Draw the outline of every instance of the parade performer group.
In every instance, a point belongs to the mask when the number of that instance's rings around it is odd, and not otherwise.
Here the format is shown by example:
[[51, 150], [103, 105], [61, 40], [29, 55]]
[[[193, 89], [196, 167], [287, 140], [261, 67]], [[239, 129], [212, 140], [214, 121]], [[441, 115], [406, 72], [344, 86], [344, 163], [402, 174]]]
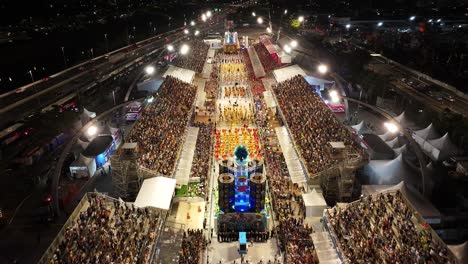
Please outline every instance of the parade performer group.
[[260, 152], [261, 148], [259, 141], [259, 136], [257, 128], [236, 127], [238, 128], [226, 129], [217, 129], [216, 134], [215, 157], [218, 159], [224, 159], [232, 157], [235, 149], [237, 146], [242, 145], [246, 146], [249, 152], [250, 158], [260, 158], [261, 156]]
[[223, 88], [223, 96], [224, 98], [233, 97], [237, 98], [241, 97], [245, 97], [247, 96], [247, 92], [246, 87], [242, 86], [228, 86]]

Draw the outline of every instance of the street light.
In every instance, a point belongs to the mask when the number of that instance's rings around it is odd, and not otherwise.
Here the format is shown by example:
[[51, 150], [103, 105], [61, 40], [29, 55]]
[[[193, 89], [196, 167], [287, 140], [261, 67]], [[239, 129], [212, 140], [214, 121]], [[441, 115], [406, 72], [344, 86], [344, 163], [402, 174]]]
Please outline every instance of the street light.
[[263, 24], [263, 19], [260, 17], [258, 17], [257, 20], [258, 24]]
[[381, 27], [383, 24], [383, 22], [380, 22], [376, 25], [379, 27]]
[[272, 31], [270, 27], [267, 27], [267, 32], [269, 33], [273, 32]]
[[192, 20], [190, 23], [191, 26], [195, 26], [196, 22], [195, 24], [195, 21]]
[[286, 8], [284, 11], [285, 16], [287, 14], [288, 10]]
[[189, 30], [188, 29], [184, 29], [184, 34], [187, 34], [185, 35], [189, 34]]
[[256, 13], [254, 12], [252, 12], [252, 16], [255, 17], [256, 15]]
[[168, 51], [171, 51], [171, 53], [174, 49], [173, 45], [169, 44], [167, 47]]
[[428, 22], [431, 23], [433, 22], [433, 19], [429, 19]]
[[319, 73], [323, 74], [327, 73], [328, 69], [328, 67], [326, 65], [322, 64], [320, 64], [317, 68]]
[[286, 53], [290, 53], [292, 50], [292, 48], [288, 45], [286, 43], [286, 46], [285, 44], [283, 48]]
[[196, 30], [194, 33], [195, 36], [198, 36], [200, 32], [198, 31], [200, 30]]
[[205, 14], [202, 14], [202, 18], [201, 16], [203, 22], [204, 22], [208, 19], [207, 18]]
[[183, 55], [187, 54], [189, 50], [189, 46], [187, 44], [183, 44], [180, 49], [180, 53]]
[[146, 74], [148, 75], [152, 75], [155, 71], [155, 70], [154, 66], [150, 65], [146, 67], [145, 70]]
[[338, 92], [335, 90], [331, 90], [329, 93], [330, 98], [333, 103], [338, 103], [340, 99], [339, 96]]
[[386, 122], [385, 121], [384, 126], [390, 133], [394, 133], [398, 132], [398, 126], [395, 124], [391, 122]]
[[409, 19], [410, 21], [414, 21], [416, 17], [415, 16], [411, 16]]
[[346, 29], [350, 29], [351, 25], [352, 24], [348, 24], [344, 27], [346, 27]]
[[212, 15], [211, 11], [207, 11], [206, 14], [206, 15], [209, 19]]
[[296, 48], [298, 44], [296, 40], [292, 40], [290, 44], [292, 48]]
[[299, 15], [298, 20], [300, 23], [304, 22], [304, 16], [300, 16]]
[[442, 21], [441, 20], [440, 18], [438, 19], [437, 20], [438, 23]]
[[87, 133], [89, 136], [93, 136], [97, 133], [97, 129], [98, 130], [96, 126], [92, 126], [87, 129]]

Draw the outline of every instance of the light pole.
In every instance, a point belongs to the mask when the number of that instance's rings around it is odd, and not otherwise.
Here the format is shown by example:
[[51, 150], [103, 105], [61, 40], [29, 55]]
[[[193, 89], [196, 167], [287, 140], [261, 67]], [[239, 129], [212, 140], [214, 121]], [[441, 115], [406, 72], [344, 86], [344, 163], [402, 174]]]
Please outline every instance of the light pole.
[[32, 82], [34, 82], [35, 81], [33, 75], [32, 70], [29, 70], [28, 72], [30, 75]]
[[94, 50], [92, 47], [90, 50], [92, 58], [94, 58]]
[[107, 39], [108, 34], [106, 32], [104, 35], [105, 39], [106, 49], [106, 53], [110, 52], [109, 51], [108, 42], [108, 37]]
[[63, 46], [62, 45], [61, 49], [63, 57], [64, 65], [65, 68], [67, 68], [67, 65], [65, 53], [65, 47]]
[[149, 25], [149, 35], [151, 35], [152, 26], [152, 22], [150, 20]]

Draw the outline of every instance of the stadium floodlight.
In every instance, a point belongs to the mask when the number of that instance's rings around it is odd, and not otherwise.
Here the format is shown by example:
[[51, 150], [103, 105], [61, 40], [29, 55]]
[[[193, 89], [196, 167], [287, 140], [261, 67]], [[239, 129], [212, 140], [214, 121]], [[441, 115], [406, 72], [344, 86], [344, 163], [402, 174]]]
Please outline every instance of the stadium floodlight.
[[269, 27], [267, 27], [267, 32], [270, 33], [272, 32], [272, 29]]
[[213, 15], [212, 14], [211, 11], [207, 11], [206, 13], [206, 17], [209, 18]]
[[87, 129], [87, 133], [89, 136], [93, 136], [96, 135], [96, 134], [98, 130], [96, 126], [92, 126]]
[[416, 17], [415, 16], [411, 16], [409, 19], [410, 21], [414, 21]]
[[288, 12], [288, 10], [286, 8], [284, 11], [285, 16]]
[[383, 25], [383, 22], [378, 22], [377, 26], [380, 27]]
[[433, 19], [429, 19], [428, 22], [431, 23], [433, 22]]
[[150, 65], [146, 67], [145, 70], [146, 74], [148, 75], [152, 75], [155, 71], [155, 67], [151, 65]]
[[259, 17], [257, 19], [258, 24], [263, 24], [263, 18]]
[[174, 50], [174, 46], [170, 44], [167, 46], [167, 50], [169, 51], [173, 51]]
[[295, 40], [292, 40], [290, 44], [292, 48], [296, 48], [298, 44], [299, 43]]
[[437, 20], [438, 23], [442, 21], [440, 18], [438, 19]]
[[320, 64], [317, 68], [318, 72], [322, 74], [324, 74], [328, 72], [328, 67], [326, 65], [322, 64]]
[[255, 17], [256, 15], [256, 13], [254, 12], [252, 12], [252, 16]]
[[196, 25], [195, 21], [192, 20], [190, 23], [191, 26], [195, 26]]
[[304, 16], [300, 16], [299, 15], [298, 20], [300, 23], [304, 22]]
[[391, 122], [386, 122], [385, 121], [384, 126], [390, 133], [394, 133], [398, 132], [398, 126], [395, 124]]
[[331, 90], [329, 93], [329, 95], [331, 99], [332, 102], [334, 103], [338, 103], [340, 99], [338, 92], [335, 90]]
[[203, 13], [201, 18], [204, 23], [207, 19], [206, 15], [204, 14]]
[[196, 30], [194, 33], [195, 36], [198, 36], [200, 32], [198, 31], [200, 30]]
[[187, 44], [183, 44], [180, 49], [180, 53], [183, 55], [187, 54], [189, 50], [189, 46]]
[[286, 53], [290, 53], [292, 50], [292, 49], [289, 45], [285, 45], [283, 48]]
[[344, 27], [346, 27], [346, 29], [350, 29], [351, 25], [352, 24], [348, 24]]
[[184, 29], [184, 34], [189, 34], [189, 30], [188, 29]]

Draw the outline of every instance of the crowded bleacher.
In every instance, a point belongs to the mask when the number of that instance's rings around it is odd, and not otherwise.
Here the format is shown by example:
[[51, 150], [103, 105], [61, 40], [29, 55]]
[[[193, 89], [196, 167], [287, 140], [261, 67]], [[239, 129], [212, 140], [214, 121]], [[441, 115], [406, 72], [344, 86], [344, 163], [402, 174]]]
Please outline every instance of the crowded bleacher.
[[[97, 193], [88, 193], [85, 202], [77, 216], [69, 221], [65, 228], [64, 234], [58, 237], [57, 243], [53, 243], [53, 254], [48, 263], [75, 263], [79, 264], [86, 263], [149, 263], [150, 257], [156, 237], [157, 228], [160, 218], [158, 213], [146, 208], [137, 208], [130, 204], [125, 203]], [[49, 257], [46, 253], [45, 257]]]
[[265, 71], [266, 72], [270, 72], [278, 68], [279, 64], [272, 58], [266, 47], [265, 47], [263, 43], [258, 43], [253, 45]]
[[[192, 178], [199, 178], [200, 180], [199, 184], [195, 186], [189, 184], [189, 193], [195, 193], [196, 196], [203, 197], [207, 196], [208, 185], [209, 181], [208, 180], [210, 164], [210, 159], [213, 154], [213, 144], [214, 140], [213, 136], [213, 131], [214, 127], [212, 123], [197, 123], [193, 125], [199, 127], [199, 131], [198, 135], [195, 149], [195, 153], [192, 164], [190, 176]], [[193, 190], [190, 188], [195, 188]]]
[[201, 263], [201, 251], [206, 247], [207, 243], [205, 238], [203, 234], [203, 230], [190, 230], [190, 229], [186, 232], [184, 232], [183, 236], [182, 245], [179, 254], [179, 264], [197, 264]]
[[363, 198], [358, 201], [349, 204], [344, 208], [335, 207], [326, 211], [326, 216], [329, 226], [344, 257], [350, 263], [360, 262], [365, 263], [455, 263], [446, 246], [432, 230], [430, 226], [415, 216], [414, 209], [410, 207], [400, 191], [386, 193], [381, 193]]
[[305, 164], [309, 172], [314, 174], [324, 170], [340, 162], [332, 157], [331, 158], [332, 148], [329, 142], [342, 142], [347, 146], [352, 146], [352, 150], [357, 154], [362, 155], [362, 151], [357, 147], [353, 141], [350, 133], [330, 110], [319, 96], [313, 90], [303, 77], [299, 75], [276, 85], [274, 89], [280, 107]]
[[196, 72], [201, 73], [207, 56], [208, 48], [209, 50], [209, 45], [205, 44], [202, 40], [194, 39], [185, 44], [189, 46], [190, 50], [186, 55], [179, 54], [173, 62], [175, 66], [186, 69], [192, 70]]
[[173, 172], [175, 164], [187, 124], [193, 102], [195, 97], [196, 87], [192, 85], [185, 83], [174, 77], [168, 76], [155, 95], [154, 103], [147, 107], [133, 128], [128, 139], [129, 142], [138, 142], [140, 147], [141, 157], [137, 160], [139, 165], [167, 176]]

